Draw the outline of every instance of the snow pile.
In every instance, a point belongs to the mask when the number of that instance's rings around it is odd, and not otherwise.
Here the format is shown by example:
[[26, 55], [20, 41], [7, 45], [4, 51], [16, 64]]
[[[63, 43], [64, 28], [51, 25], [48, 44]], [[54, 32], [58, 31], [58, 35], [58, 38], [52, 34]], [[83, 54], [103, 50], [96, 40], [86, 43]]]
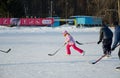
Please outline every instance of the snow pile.
[[1, 34], [3, 32], [24, 32], [28, 33], [33, 32], [61, 32], [65, 30], [68, 30], [70, 32], [98, 32], [99, 31], [99, 27], [93, 27], [89, 28], [85, 27], [77, 28], [74, 26], [67, 26], [53, 27], [17, 27], [19, 26], [15, 27], [12, 27], [0, 26], [0, 30]]

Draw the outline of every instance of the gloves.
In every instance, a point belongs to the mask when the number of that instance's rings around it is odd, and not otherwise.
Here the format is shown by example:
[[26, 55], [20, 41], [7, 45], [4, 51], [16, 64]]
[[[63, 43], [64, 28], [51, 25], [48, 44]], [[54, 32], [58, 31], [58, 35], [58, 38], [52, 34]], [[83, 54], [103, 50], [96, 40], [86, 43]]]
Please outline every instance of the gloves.
[[98, 41], [97, 44], [100, 44], [101, 41]]
[[112, 46], [111, 51], [115, 50], [115, 47], [113, 47]]
[[68, 44], [66, 43], [65, 41], [64, 45]]

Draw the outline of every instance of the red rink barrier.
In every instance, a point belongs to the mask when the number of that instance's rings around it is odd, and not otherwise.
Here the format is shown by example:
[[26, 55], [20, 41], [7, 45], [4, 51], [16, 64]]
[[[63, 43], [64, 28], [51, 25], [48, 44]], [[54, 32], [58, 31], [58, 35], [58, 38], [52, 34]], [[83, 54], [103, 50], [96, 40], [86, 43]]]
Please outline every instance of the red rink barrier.
[[0, 18], [0, 25], [8, 25], [6, 26], [10, 25], [14, 25], [15, 27], [15, 25], [24, 26], [45, 26], [52, 25], [54, 23], [54, 19], [52, 18]]

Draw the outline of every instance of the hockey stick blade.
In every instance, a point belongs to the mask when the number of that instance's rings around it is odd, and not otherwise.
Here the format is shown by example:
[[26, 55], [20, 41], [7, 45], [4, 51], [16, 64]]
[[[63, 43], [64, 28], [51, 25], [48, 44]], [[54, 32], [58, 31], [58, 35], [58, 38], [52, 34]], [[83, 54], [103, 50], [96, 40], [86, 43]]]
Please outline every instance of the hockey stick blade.
[[78, 43], [77, 44], [82, 45], [84, 44], [77, 41], [74, 42]]
[[95, 64], [97, 62], [92, 62], [92, 64]]
[[7, 53], [11, 51], [11, 49], [9, 49], [9, 50], [4, 53]]
[[52, 54], [47, 54], [50, 56], [52, 56], [56, 54], [59, 50], [56, 51], [56, 52]]
[[11, 51], [11, 49], [9, 49], [6, 51], [0, 50], [2, 52], [7, 53]]
[[95, 64], [95, 62], [91, 63], [94, 64]]
[[53, 54], [48, 54], [49, 56], [53, 56]]

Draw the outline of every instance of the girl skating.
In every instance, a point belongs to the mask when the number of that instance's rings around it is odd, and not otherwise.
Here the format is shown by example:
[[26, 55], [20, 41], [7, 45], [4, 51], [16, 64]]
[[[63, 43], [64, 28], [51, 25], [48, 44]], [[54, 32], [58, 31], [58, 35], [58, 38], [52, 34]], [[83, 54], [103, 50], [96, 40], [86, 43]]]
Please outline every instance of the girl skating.
[[70, 47], [74, 47], [72, 48], [74, 49], [80, 53], [80, 54], [84, 56], [85, 52], [81, 49], [76, 46], [74, 38], [66, 31], [64, 31], [63, 34], [65, 38], [65, 43], [63, 44], [66, 44], [66, 49], [67, 55], [71, 55], [71, 52]]

